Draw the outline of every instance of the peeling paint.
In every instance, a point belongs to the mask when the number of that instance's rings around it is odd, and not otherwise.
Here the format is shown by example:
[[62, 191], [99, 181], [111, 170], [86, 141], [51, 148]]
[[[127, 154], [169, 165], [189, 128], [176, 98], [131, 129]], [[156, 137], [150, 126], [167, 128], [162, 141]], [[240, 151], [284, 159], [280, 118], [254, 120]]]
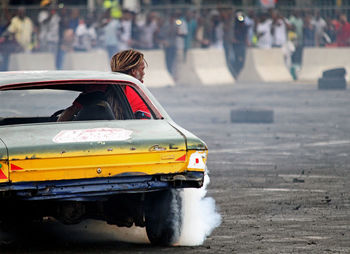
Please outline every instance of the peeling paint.
[[53, 138], [53, 142], [58, 143], [66, 143], [87, 142], [96, 142], [99, 144], [105, 144], [106, 141], [124, 141], [130, 139], [133, 131], [121, 128], [95, 128], [93, 129], [86, 129], [64, 130], [61, 131]]

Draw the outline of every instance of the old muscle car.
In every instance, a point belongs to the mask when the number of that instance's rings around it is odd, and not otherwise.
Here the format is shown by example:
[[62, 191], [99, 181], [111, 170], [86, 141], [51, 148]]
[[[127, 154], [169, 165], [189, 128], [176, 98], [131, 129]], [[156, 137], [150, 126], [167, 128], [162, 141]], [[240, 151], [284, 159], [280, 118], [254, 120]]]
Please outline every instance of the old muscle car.
[[[177, 242], [181, 229], [181, 189], [186, 188], [200, 188], [203, 183], [207, 154], [207, 148], [204, 142], [175, 123], [143, 84], [130, 76], [118, 73], [82, 71], [21, 71], [21, 72], [0, 72], [0, 224], [6, 226], [27, 221], [39, 221], [43, 218], [51, 217], [67, 224], [75, 224], [89, 218], [103, 220], [110, 224], [129, 227], [133, 225], [145, 228], [151, 244], [171, 245]], [[63, 110], [71, 105], [79, 95], [89, 94], [89, 91], [106, 91], [106, 88], [116, 101], [119, 117], [104, 118], [102, 113], [86, 106], [84, 116], [79, 118], [80, 111], [69, 121], [57, 121]], [[134, 110], [130, 100], [126, 95], [126, 89], [132, 89], [147, 109], [148, 117], [144, 118]], [[107, 102], [100, 98], [96, 105]], [[88, 102], [97, 99], [93, 97], [88, 98]]]

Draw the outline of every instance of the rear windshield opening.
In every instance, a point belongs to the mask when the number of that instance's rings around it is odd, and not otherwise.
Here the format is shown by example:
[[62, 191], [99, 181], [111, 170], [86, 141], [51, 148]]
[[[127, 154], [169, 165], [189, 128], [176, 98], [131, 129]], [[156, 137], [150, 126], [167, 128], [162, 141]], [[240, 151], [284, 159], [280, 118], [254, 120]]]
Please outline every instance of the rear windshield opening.
[[86, 85], [84, 92], [67, 90], [49, 89], [37, 89], [0, 91], [0, 125], [22, 124], [48, 122], [73, 121], [100, 120], [120, 120], [141, 119], [143, 120], [155, 118], [153, 113], [140, 95], [131, 86], [123, 85]]

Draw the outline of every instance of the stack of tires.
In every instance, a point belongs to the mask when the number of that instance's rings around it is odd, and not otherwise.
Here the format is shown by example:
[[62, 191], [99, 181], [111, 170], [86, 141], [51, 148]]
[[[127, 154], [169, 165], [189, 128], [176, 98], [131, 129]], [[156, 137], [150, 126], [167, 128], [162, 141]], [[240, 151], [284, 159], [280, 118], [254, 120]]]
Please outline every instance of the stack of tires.
[[322, 78], [318, 78], [318, 89], [346, 89], [346, 80], [345, 78], [346, 72], [345, 68], [337, 68], [335, 69], [331, 69], [323, 72]]

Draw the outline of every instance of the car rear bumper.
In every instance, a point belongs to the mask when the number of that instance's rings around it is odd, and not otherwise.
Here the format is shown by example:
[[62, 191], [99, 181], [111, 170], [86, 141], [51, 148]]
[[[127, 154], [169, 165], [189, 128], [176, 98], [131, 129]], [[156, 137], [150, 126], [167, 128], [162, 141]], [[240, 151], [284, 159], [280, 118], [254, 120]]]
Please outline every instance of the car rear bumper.
[[170, 188], [200, 188], [203, 184], [204, 172], [194, 171], [189, 171], [184, 173], [178, 174], [139, 175], [127, 175], [111, 177], [86, 179], [52, 181], [26, 182], [0, 184], [0, 198], [14, 198], [24, 200], [47, 200], [84, 201], [101, 200], [120, 193], [138, 193], [147, 192]]

